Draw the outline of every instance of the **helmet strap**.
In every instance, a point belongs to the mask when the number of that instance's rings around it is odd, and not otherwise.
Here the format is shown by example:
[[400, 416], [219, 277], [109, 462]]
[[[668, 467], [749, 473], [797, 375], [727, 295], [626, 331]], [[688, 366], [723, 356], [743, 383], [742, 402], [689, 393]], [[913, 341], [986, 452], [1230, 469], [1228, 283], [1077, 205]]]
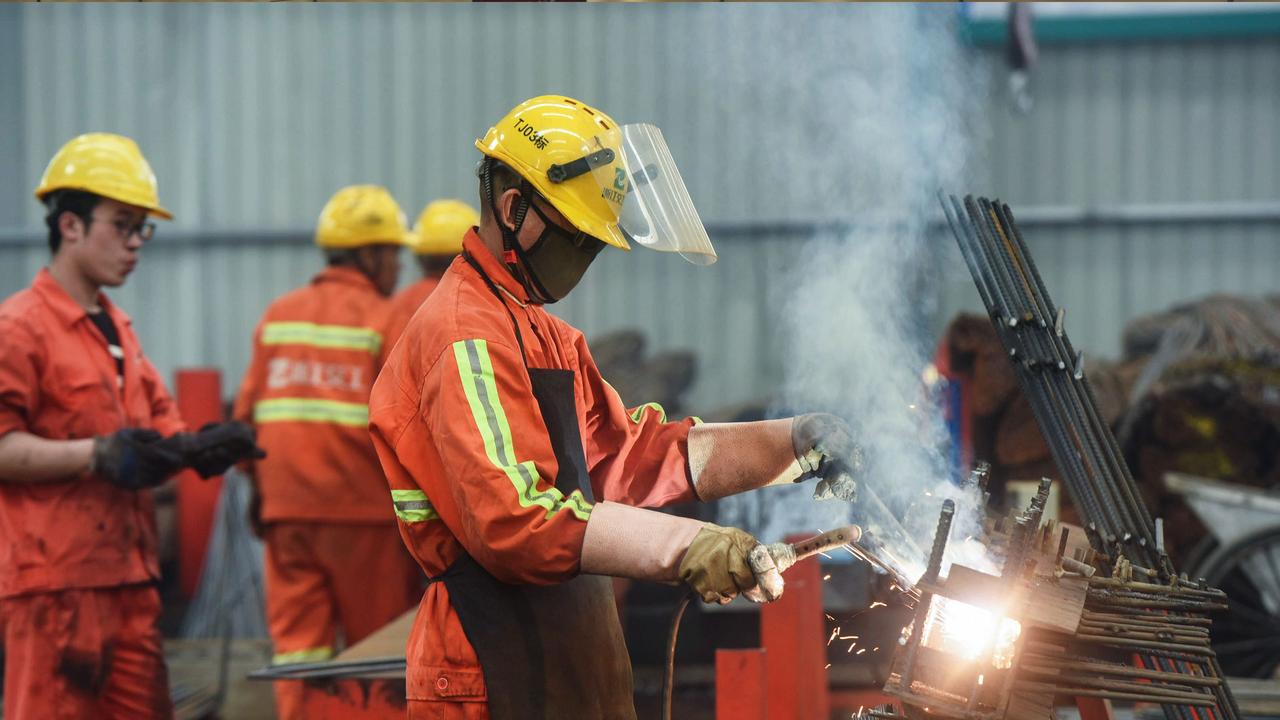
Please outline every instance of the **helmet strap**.
[[509, 228], [499, 209], [493, 185], [492, 165], [495, 161], [487, 156], [480, 165], [480, 177], [485, 196], [503, 239], [503, 254], [501, 260], [505, 263], [513, 277], [520, 282], [530, 297], [536, 302], [546, 302], [550, 297], [547, 292], [528, 270], [529, 265], [524, 251], [520, 246], [518, 239], [519, 232], [527, 215], [531, 202], [529, 198], [534, 191], [532, 185], [522, 178], [518, 187], [519, 195], [514, 214], [514, 228]]

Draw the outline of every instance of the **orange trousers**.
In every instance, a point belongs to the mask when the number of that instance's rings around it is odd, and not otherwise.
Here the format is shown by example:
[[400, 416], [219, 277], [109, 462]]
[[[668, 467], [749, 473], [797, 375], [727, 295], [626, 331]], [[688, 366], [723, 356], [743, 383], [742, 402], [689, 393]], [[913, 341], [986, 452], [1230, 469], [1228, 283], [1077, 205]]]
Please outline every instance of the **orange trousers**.
[[[266, 544], [265, 571], [268, 625], [274, 647], [273, 664], [322, 661], [333, 657], [339, 628], [347, 646], [357, 642], [416, 605], [422, 593], [423, 574], [404, 546], [395, 524], [345, 524], [314, 522], [279, 522], [268, 525], [263, 533]], [[276, 681], [275, 690], [278, 718], [288, 720], [303, 717], [301, 681]]]
[[74, 589], [0, 599], [0, 615], [5, 649], [4, 718], [8, 720], [170, 719], [173, 715], [161, 636], [156, 625], [162, 604], [155, 588], [144, 584], [110, 588]]

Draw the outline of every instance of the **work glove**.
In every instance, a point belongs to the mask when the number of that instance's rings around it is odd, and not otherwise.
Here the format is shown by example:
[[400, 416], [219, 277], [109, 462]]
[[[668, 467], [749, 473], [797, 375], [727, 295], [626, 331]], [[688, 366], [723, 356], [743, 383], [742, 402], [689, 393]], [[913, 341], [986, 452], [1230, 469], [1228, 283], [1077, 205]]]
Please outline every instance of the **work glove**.
[[183, 457], [202, 478], [208, 478], [224, 474], [231, 466], [244, 460], [266, 458], [266, 452], [256, 444], [256, 432], [252, 426], [238, 421], [205, 424], [195, 436], [193, 448]]
[[[755, 589], [760, 582], [753, 570], [748, 558], [753, 549], [761, 544], [751, 535], [739, 529], [723, 527], [708, 523], [695, 536], [685, 553], [679, 567], [679, 576], [704, 602], [726, 604], [739, 594]], [[770, 585], [778, 585], [780, 595], [781, 578], [779, 574], [775, 582], [771, 580]]]
[[793, 420], [792, 439], [793, 449], [804, 473], [800, 479], [819, 478], [813, 494], [814, 499], [825, 500], [834, 498], [850, 502], [856, 499], [857, 479], [863, 471], [864, 463], [862, 450], [853, 442], [851, 430], [843, 420], [834, 415], [823, 413], [800, 415]]
[[196, 433], [177, 433], [159, 442], [162, 446], [180, 455], [184, 467], [190, 467], [205, 479], [223, 474], [233, 465], [243, 460], [264, 458], [266, 454], [256, 443], [256, 434], [252, 427], [242, 422], [232, 421], [206, 424]]
[[100, 436], [94, 439], [90, 465], [90, 470], [114, 485], [125, 489], [136, 490], [157, 486], [185, 466], [181, 454], [161, 444], [162, 436], [153, 429], [125, 428], [110, 435]]

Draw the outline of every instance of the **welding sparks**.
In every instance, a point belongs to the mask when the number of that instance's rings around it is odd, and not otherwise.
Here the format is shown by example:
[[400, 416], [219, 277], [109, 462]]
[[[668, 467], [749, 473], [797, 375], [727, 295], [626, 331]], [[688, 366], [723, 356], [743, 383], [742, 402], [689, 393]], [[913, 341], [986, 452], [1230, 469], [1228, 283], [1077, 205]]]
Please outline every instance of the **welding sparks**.
[[853, 642], [846, 651], [848, 653], [852, 652], [853, 648], [856, 647], [857, 643]]
[[831, 666], [831, 664], [829, 663], [825, 665], [824, 669], [829, 669]]
[[833, 621], [836, 619], [832, 616], [824, 613], [825, 616], [827, 620]]
[[873, 609], [877, 607], [886, 607], [887, 605], [886, 603], [878, 601], [871, 603], [868, 609]]
[[823, 578], [824, 581], [829, 581], [832, 576], [831, 574], [825, 574]]
[[860, 655], [867, 651], [866, 650], [864, 647], [863, 649], [859, 649], [857, 653], [854, 654], [859, 655]]
[[827, 645], [829, 646], [838, 636], [840, 629], [838, 626], [832, 632], [828, 640]]

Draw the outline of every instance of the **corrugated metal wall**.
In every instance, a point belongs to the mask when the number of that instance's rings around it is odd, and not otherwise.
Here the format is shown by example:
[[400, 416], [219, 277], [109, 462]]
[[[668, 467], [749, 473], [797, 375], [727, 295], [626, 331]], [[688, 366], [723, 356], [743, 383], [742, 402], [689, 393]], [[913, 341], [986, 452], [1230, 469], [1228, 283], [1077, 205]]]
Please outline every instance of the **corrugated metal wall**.
[[[179, 218], [147, 252], [139, 273], [115, 296], [134, 316], [146, 349], [164, 371], [193, 363], [221, 366], [234, 384], [247, 361], [248, 333], [268, 300], [307, 278], [320, 264], [305, 236], [321, 204], [338, 185], [382, 181], [410, 208], [440, 195], [473, 196], [473, 139], [516, 100], [547, 87], [593, 100], [620, 118], [652, 120], [663, 126], [705, 218], [710, 224], [794, 221], [824, 216], [785, 153], [807, 108], [785, 108], [776, 80], [811, 31], [848, 27], [851, 38], [876, 9], [847, 6], [667, 5], [159, 6], [145, 5], [0, 6], [0, 192], [0, 258], [0, 296], [20, 289], [44, 260], [38, 207], [28, 195], [49, 155], [68, 137], [92, 129], [137, 136], [162, 182], [162, 197]], [[1273, 41], [1045, 47], [1035, 74], [1036, 108], [1026, 117], [1009, 111], [999, 70], [988, 109], [991, 138], [971, 189], [999, 194], [1018, 206], [1280, 199], [1280, 46]], [[755, 397], [780, 380], [772, 279], [802, 237], [727, 229], [716, 234], [722, 261], [711, 268], [693, 268], [672, 257], [645, 252], [605, 255], [560, 312], [590, 335], [630, 325], [647, 331], [655, 348], [697, 348], [704, 368], [692, 404], [707, 409]], [[1114, 355], [1124, 319], [1206, 291], [1276, 291], [1278, 222], [1212, 226], [1145, 224], [1032, 227], [1028, 235], [1051, 290], [1068, 311], [1076, 345]], [[940, 290], [941, 318], [975, 301], [958, 257]], [[779, 144], [777, 120], [794, 116], [793, 135]], [[840, 57], [812, 57], [810, 63], [841, 62]]]
[[[1199, 222], [1103, 221], [1032, 226], [1026, 234], [1054, 299], [1068, 308], [1069, 326], [1075, 344], [1107, 357], [1119, 356], [1121, 331], [1127, 319], [1210, 293], [1262, 294], [1280, 292], [1280, 172], [1280, 43], [1273, 39], [1232, 42], [1155, 42], [1045, 46], [1033, 77], [1035, 105], [1029, 116], [1014, 112], [1002, 87], [992, 105], [989, 180], [976, 190], [1000, 195], [1014, 207], [1081, 206], [1087, 208], [1194, 203], [1232, 215], [1231, 203], [1270, 203], [1269, 220], [1245, 219]], [[946, 292], [945, 306], [981, 306], [962, 270]]]

